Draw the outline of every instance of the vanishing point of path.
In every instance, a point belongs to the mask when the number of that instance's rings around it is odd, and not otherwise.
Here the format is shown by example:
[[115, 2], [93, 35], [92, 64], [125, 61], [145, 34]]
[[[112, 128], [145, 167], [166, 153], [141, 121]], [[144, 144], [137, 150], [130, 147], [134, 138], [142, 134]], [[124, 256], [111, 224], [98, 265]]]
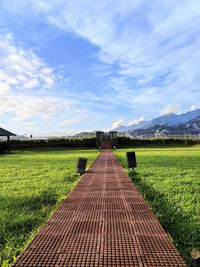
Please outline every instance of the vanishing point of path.
[[185, 267], [187, 266], [170, 240], [166, 233], [133, 184], [112, 152], [112, 150], [107, 149], [102, 151], [93, 164], [88, 173], [85, 174], [66, 200], [62, 203], [54, 214], [36, 236], [32, 242], [17, 260], [13, 266], [18, 267], [59, 267], [82, 266], [86, 267], [121, 266], [148, 267]]

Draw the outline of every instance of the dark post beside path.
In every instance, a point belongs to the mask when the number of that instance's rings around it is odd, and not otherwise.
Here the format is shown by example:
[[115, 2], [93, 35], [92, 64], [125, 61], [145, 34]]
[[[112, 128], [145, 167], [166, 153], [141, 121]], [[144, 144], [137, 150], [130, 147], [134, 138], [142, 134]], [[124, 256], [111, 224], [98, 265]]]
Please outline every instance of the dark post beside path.
[[84, 174], [78, 184], [36, 236], [32, 242], [15, 262], [14, 267], [96, 267], [114, 266], [147, 267], [185, 267], [187, 266], [165, 231], [129, 178], [125, 173], [121, 165], [114, 155], [111, 149], [102, 149], [100, 154], [92, 165], [88, 173]]

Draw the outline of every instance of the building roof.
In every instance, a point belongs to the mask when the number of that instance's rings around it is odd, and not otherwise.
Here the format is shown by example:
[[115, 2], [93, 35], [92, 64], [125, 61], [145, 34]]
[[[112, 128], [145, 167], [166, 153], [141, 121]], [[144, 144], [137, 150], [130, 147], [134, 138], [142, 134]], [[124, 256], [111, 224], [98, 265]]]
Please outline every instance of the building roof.
[[0, 128], [0, 136], [17, 136], [15, 134], [8, 131], [2, 128]]

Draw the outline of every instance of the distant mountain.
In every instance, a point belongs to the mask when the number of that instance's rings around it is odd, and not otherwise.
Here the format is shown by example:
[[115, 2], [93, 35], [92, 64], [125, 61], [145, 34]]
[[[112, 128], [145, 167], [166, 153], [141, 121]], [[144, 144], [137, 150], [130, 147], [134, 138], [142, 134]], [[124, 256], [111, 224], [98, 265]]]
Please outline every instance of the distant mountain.
[[161, 116], [152, 120], [149, 124], [148, 127], [150, 126], [151, 127], [157, 125], [169, 125], [169, 126], [173, 125], [177, 125], [181, 123], [183, 123], [183, 121], [180, 116], [180, 115], [175, 114], [171, 113], [170, 114]]
[[128, 131], [133, 130], [131, 129], [145, 128], [149, 128], [150, 127], [149, 123], [152, 121], [142, 121], [137, 124], [132, 125], [128, 127]]
[[189, 121], [188, 120], [188, 124], [193, 124], [193, 125], [197, 124], [200, 125], [200, 116], [197, 116], [196, 118]]
[[166, 115], [160, 116], [150, 121], [143, 121], [137, 124], [130, 126], [121, 126], [118, 128], [114, 130], [116, 130], [120, 132], [130, 132], [137, 129], [149, 129], [157, 125], [162, 125], [175, 126], [186, 123], [200, 116], [200, 109], [196, 109], [198, 110], [191, 111], [177, 115], [178, 114], [171, 113]]
[[136, 129], [129, 131], [129, 132], [131, 135], [136, 137], [141, 136], [145, 137], [150, 136], [160, 136], [181, 135], [185, 135], [196, 134], [194, 135], [200, 134], [200, 116], [198, 116], [194, 119], [190, 120], [185, 123], [180, 124], [176, 125], [160, 124], [158, 124], [152, 127], [148, 128], [144, 128]]
[[182, 124], [183, 124], [191, 120], [196, 118], [196, 117], [200, 116], [200, 109], [192, 111], [191, 111], [184, 113], [183, 113], [179, 115], [171, 113], [167, 115], [161, 116], [157, 118], [152, 120], [150, 124], [152, 126], [156, 125], [160, 125], [165, 124], [171, 126]]

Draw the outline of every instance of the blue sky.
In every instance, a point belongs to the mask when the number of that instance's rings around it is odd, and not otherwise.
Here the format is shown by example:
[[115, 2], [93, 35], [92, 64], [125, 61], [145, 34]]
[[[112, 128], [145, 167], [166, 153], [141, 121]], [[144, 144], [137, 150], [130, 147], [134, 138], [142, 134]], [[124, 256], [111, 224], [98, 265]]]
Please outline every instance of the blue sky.
[[4, 127], [17, 133], [37, 134], [42, 133], [47, 134], [64, 133], [68, 134], [88, 130], [109, 130], [123, 124], [128, 125], [135, 124], [143, 120], [148, 120], [158, 116], [172, 112], [179, 113], [199, 108], [200, 90], [200, 0], [154, 0], [150, 1], [144, 0], [106, 0], [99, 1], [83, 0], [0, 0], [0, 127]]

